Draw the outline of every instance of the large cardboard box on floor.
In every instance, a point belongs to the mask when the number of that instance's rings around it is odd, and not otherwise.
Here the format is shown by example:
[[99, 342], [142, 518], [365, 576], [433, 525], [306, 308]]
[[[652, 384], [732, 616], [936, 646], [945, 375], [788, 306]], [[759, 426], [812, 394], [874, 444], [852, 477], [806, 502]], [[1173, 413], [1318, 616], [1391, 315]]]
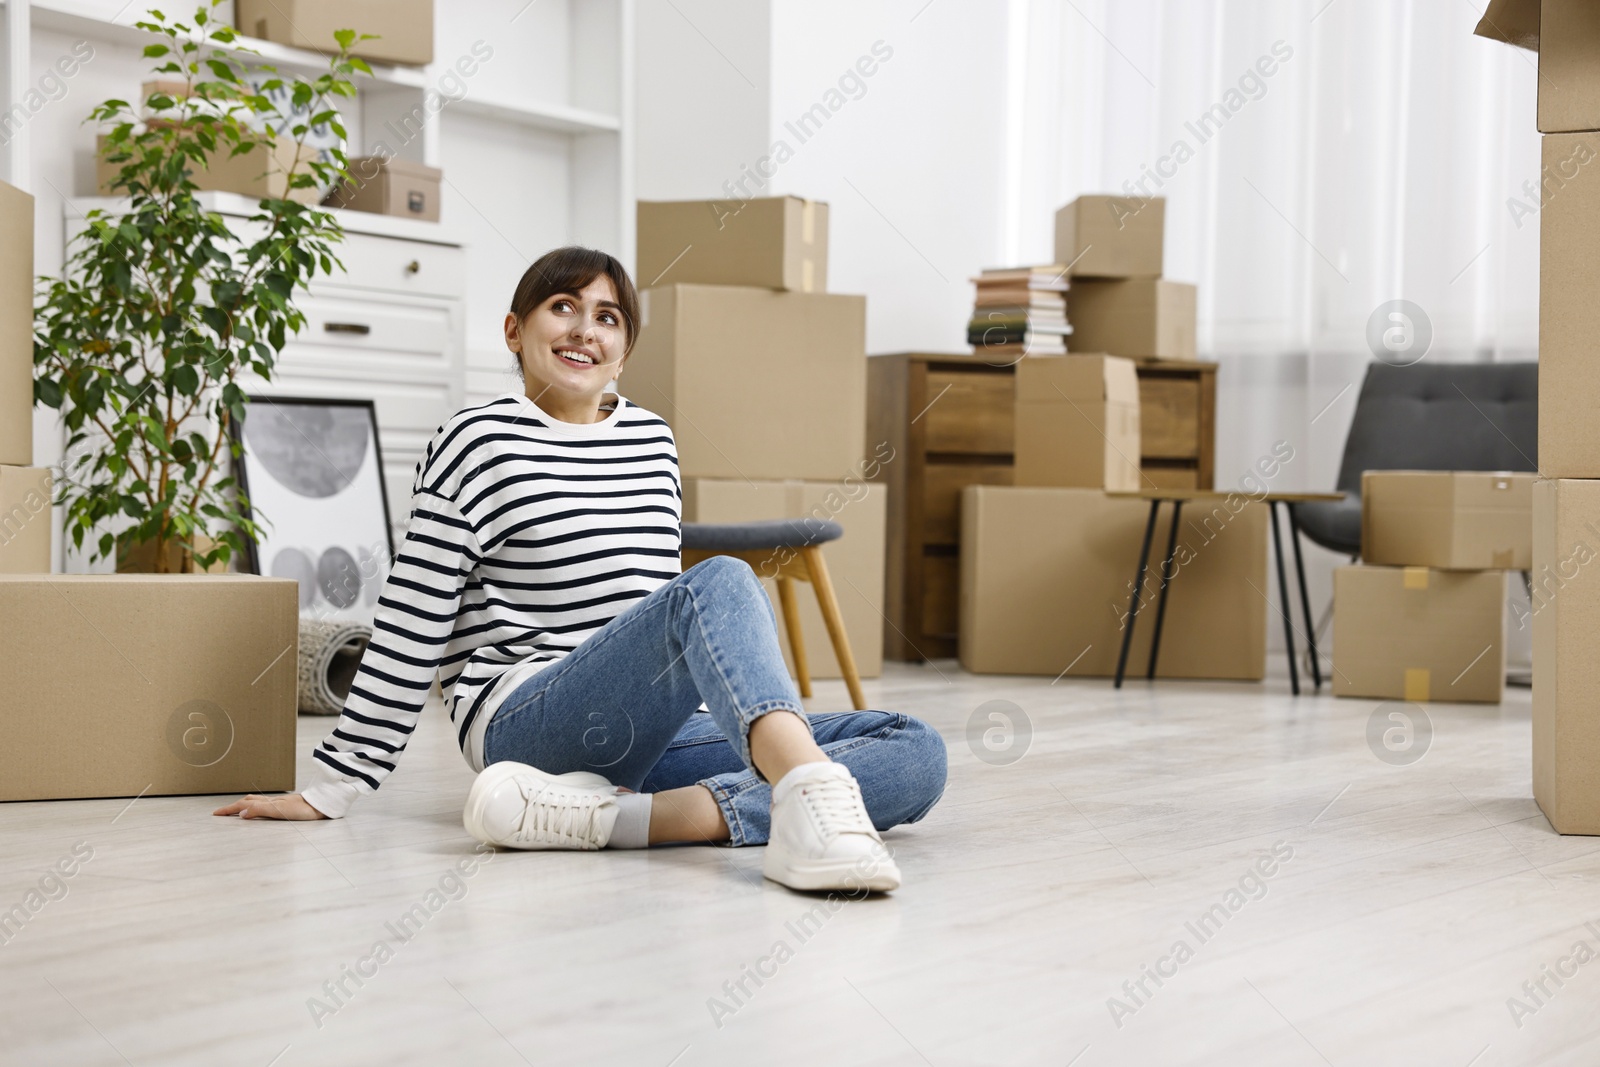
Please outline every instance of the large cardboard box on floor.
[[1098, 354], [1020, 359], [1015, 368], [1015, 431], [1013, 485], [1026, 486], [1085, 487], [1136, 492], [1141, 486], [1140, 469], [1141, 444], [1139, 383], [1135, 364], [1129, 359]]
[[628, 399], [657, 413], [673, 427], [682, 477], [839, 481], [856, 469], [865, 454], [866, 394], [865, 297], [853, 295], [783, 292], [748, 287], [678, 285], [646, 290], [641, 295], [641, 334], [619, 382]]
[[0, 801], [287, 791], [295, 789], [298, 597], [294, 580], [252, 575], [0, 575]]
[[[873, 468], [834, 482], [688, 478], [683, 481], [683, 518], [684, 522], [729, 523], [781, 518], [831, 520], [843, 527], [843, 537], [820, 545], [859, 677], [877, 677], [882, 673], [887, 485], [865, 481]], [[801, 633], [811, 678], [839, 678], [843, 676], [813, 588], [805, 582], [793, 585], [801, 622]], [[793, 674], [796, 668], [775, 580], [767, 584], [786, 660]], [[753, 567], [760, 578], [773, 578], [787, 557], [776, 550]]]
[[789, 196], [743, 200], [673, 201], [640, 201], [637, 205], [637, 278], [641, 287], [686, 284], [751, 286], [812, 293], [827, 292], [828, 203]]
[[1600, 5], [1588, 0], [1491, 0], [1474, 33], [1538, 52], [1537, 128], [1544, 133], [1600, 130], [1600, 42]]
[[[1091, 195], [1081, 196], [1057, 211], [1055, 218], [1054, 262], [1063, 265], [1071, 277], [1154, 278], [1163, 274], [1164, 197], [1147, 198]], [[1073, 296], [1069, 291], [1069, 313]]]
[[1074, 331], [1066, 338], [1070, 352], [1102, 352], [1137, 358], [1192, 359], [1196, 356], [1196, 286], [1159, 278], [1074, 280], [1067, 299], [1067, 317]]
[[1361, 565], [1337, 568], [1334, 573], [1333, 693], [1337, 696], [1378, 698], [1420, 702], [1500, 702], [1506, 673], [1507, 572], [1499, 570], [1473, 572]]
[[47, 574], [51, 569], [51, 546], [53, 478], [51, 468], [17, 467], [0, 465], [0, 573]]
[[[1135, 498], [1115, 498], [1095, 489], [972, 485], [963, 490], [961, 512], [959, 660], [969, 672], [1078, 677], [1114, 675], [1149, 505]], [[1196, 505], [1184, 509], [1158, 663], [1158, 677], [1260, 680], [1266, 666], [1267, 514], [1265, 506], [1235, 494], [1209, 508]], [[1143, 676], [1148, 659], [1163, 552], [1154, 552], [1127, 670], [1130, 676]]]
[[0, 465], [28, 467], [32, 461], [33, 353], [32, 311], [33, 291], [34, 197], [0, 181]]
[[240, 33], [294, 47], [332, 53], [337, 46], [333, 33], [340, 29], [355, 29], [358, 34], [373, 34], [373, 39], [354, 42], [350, 53], [375, 62], [424, 66], [434, 61], [434, 0], [235, 0], [235, 25]]
[[1533, 638], [1532, 733], [1534, 797], [1554, 828], [1560, 833], [1600, 835], [1600, 655], [1595, 654], [1600, 629], [1600, 480], [1539, 480], [1533, 487], [1533, 564], [1530, 609]]
[[1540, 212], [1540, 291], [1538, 394], [1538, 462], [1540, 474], [1549, 478], [1600, 478], [1600, 433], [1596, 432], [1595, 413], [1600, 410], [1600, 360], [1595, 353], [1600, 342], [1600, 259], [1594, 253], [1600, 238], [1600, 133], [1546, 134], [1542, 146], [1545, 191]]
[[1527, 570], [1532, 566], [1532, 487], [1537, 475], [1530, 472], [1427, 471], [1368, 471], [1362, 479], [1362, 559], [1369, 564], [1468, 570], [1504, 569]]

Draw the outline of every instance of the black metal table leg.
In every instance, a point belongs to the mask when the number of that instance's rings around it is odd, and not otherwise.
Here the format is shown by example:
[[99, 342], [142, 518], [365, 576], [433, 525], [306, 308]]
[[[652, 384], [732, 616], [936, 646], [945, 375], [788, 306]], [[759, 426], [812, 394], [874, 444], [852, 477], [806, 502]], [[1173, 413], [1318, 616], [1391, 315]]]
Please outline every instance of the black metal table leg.
[[1294, 503], [1286, 501], [1285, 506], [1293, 549], [1304, 620], [1307, 628], [1306, 638], [1309, 648], [1310, 664], [1314, 688], [1318, 690], [1323, 682], [1316, 643], [1316, 629], [1308, 593], [1299, 526]]
[[1277, 518], [1277, 501], [1269, 501], [1269, 519], [1271, 523], [1277, 571], [1280, 589], [1280, 609], [1284, 622], [1284, 629], [1292, 691], [1293, 695], [1299, 695], [1298, 671], [1295, 652], [1292, 619], [1281, 534]]
[[1157, 663], [1171, 576], [1180, 516], [1183, 501], [1174, 499], [1167, 551], [1163, 564], [1159, 590], [1157, 610], [1147, 671], [1147, 679], [1153, 680], [1156, 675]]
[[1120, 688], [1123, 682], [1133, 634], [1134, 626], [1142, 595], [1142, 584], [1145, 576], [1154, 529], [1160, 504], [1160, 500], [1152, 500], [1143, 539], [1135, 581], [1130, 600], [1130, 607], [1125, 626], [1113, 688]]

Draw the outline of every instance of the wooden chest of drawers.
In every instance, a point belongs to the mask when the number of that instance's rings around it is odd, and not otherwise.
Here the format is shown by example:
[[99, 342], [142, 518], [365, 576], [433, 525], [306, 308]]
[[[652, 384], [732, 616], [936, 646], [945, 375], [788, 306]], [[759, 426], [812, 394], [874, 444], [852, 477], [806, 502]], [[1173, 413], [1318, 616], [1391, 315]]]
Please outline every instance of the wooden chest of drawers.
[[[873, 479], [888, 483], [888, 499], [884, 657], [913, 661], [956, 656], [959, 607], [959, 505], [961, 490], [968, 484], [1012, 485], [1014, 434], [1014, 367], [993, 365], [971, 354], [899, 353], [868, 358], [868, 453], [887, 442], [894, 450]], [[1155, 486], [1211, 488], [1213, 480], [1215, 363], [1144, 360], [1138, 362], [1141, 393], [1142, 473]]]

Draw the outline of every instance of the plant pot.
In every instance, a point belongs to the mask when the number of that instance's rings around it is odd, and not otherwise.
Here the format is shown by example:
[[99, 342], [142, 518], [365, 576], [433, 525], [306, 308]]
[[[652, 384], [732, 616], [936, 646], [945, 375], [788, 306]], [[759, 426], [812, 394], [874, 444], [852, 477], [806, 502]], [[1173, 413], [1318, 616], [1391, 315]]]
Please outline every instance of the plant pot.
[[[116, 573], [156, 573], [156, 556], [152, 541], [146, 540], [124, 547], [118, 546]], [[203, 573], [195, 566], [192, 556], [177, 539], [168, 539], [167, 547], [168, 574]], [[208, 552], [216, 543], [211, 539], [203, 536], [195, 538], [197, 546]], [[205, 573], [228, 573], [228, 563], [217, 562]]]

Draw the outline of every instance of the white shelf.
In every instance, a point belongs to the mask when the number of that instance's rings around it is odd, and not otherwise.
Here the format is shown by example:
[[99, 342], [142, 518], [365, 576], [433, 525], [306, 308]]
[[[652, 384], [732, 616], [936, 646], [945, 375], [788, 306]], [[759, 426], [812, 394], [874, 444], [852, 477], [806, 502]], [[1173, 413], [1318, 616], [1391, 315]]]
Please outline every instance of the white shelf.
[[[618, 116], [557, 103], [525, 102], [499, 99], [471, 93], [458, 99], [451, 99], [441, 113], [467, 114], [562, 133], [617, 133], [622, 127]], [[39, 28], [139, 47], [151, 42], [153, 35], [131, 24], [143, 15], [135, 11], [120, 17], [124, 21], [112, 21], [70, 9], [71, 0], [32, 0], [31, 9], [34, 24]], [[240, 43], [257, 54], [251, 54], [235, 49], [218, 49], [240, 59], [271, 64], [283, 69], [315, 74], [327, 70], [327, 57], [316, 52], [240, 35]], [[354, 79], [357, 86], [395, 86], [425, 90], [431, 88], [426, 69], [369, 63], [374, 74], [370, 80], [358, 73]]]
[[[419, 242], [457, 246], [463, 243], [460, 234], [437, 223], [338, 208], [323, 208], [335, 216], [345, 231]], [[258, 213], [258, 200], [241, 194], [213, 191], [203, 191], [196, 194], [196, 199], [205, 209], [225, 215], [247, 217]], [[63, 206], [64, 216], [69, 221], [82, 218], [89, 210], [97, 208], [115, 213], [125, 211], [130, 203], [129, 198], [97, 197], [67, 199]]]
[[[113, 21], [71, 10], [72, 0], [31, 0], [32, 21], [36, 27], [104, 41], [141, 47], [152, 42], [154, 35], [133, 25], [133, 21], [143, 17], [143, 12], [131, 12], [119, 18], [127, 21]], [[254, 55], [234, 49], [216, 49], [242, 59], [270, 64], [283, 69], [309, 73], [324, 72], [328, 66], [328, 57], [314, 51], [295, 48], [240, 34], [238, 40], [241, 45], [258, 53]], [[375, 83], [425, 89], [429, 84], [423, 69], [370, 63]], [[358, 86], [368, 80], [359, 73], [356, 77]]]
[[441, 110], [441, 114], [469, 114], [559, 132], [571, 133], [618, 132], [621, 128], [620, 117], [559, 104], [513, 102], [486, 97], [481, 94], [470, 94], [452, 101]]

